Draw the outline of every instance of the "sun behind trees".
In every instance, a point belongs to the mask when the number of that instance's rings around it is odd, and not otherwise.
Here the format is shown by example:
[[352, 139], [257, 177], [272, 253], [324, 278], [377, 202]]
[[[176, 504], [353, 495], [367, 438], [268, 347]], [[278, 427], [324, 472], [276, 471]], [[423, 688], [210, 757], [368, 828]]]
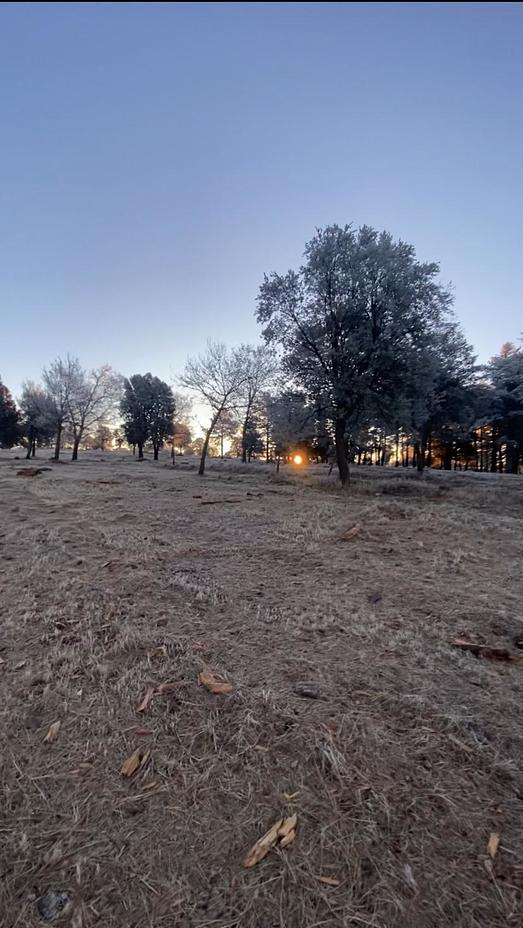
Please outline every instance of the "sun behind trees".
[[[199, 455], [199, 474], [204, 475], [208, 453], [223, 456], [227, 447], [246, 464], [254, 458], [281, 461], [300, 453], [304, 461], [336, 462], [341, 483], [349, 482], [349, 462], [400, 466], [460, 468], [497, 472], [519, 473], [523, 451], [523, 348], [508, 341], [488, 364], [479, 366], [453, 314], [451, 292], [439, 282], [439, 264], [418, 261], [413, 247], [371, 227], [333, 226], [318, 230], [305, 248], [304, 263], [298, 270], [266, 275], [259, 291], [256, 314], [265, 344], [230, 347], [210, 340], [203, 354], [188, 359], [178, 383], [190, 393], [174, 393], [167, 383], [151, 373], [123, 378], [106, 365], [87, 371], [76, 357], [57, 358], [43, 370], [42, 383], [24, 382], [18, 409], [8, 389], [0, 384], [0, 447], [23, 444], [28, 458], [39, 448], [54, 445], [54, 460], [58, 460], [63, 446], [72, 447], [72, 459], [76, 461], [80, 447], [121, 448], [125, 439], [141, 460], [148, 445], [157, 461], [161, 447], [169, 440], [171, 457], [188, 451]], [[193, 419], [202, 428], [203, 436], [193, 435]], [[191, 415], [191, 400], [195, 400], [198, 416]], [[202, 406], [208, 418], [199, 424]]]
[[309, 402], [322, 406], [333, 429], [337, 464], [342, 484], [349, 480], [347, 439], [361, 421], [372, 415], [390, 417], [394, 409], [414, 395], [418, 401], [432, 392], [432, 375], [422, 378], [421, 373], [445, 363], [443, 352], [457, 339], [461, 344], [461, 332], [451, 325], [451, 294], [438, 281], [439, 266], [435, 263], [422, 263], [416, 260], [414, 248], [401, 241], [395, 242], [390, 234], [364, 226], [357, 230], [333, 225], [317, 232], [305, 248], [305, 264], [296, 272], [266, 274], [259, 293], [257, 317], [267, 343], [281, 347], [283, 368], [290, 379], [303, 389]]

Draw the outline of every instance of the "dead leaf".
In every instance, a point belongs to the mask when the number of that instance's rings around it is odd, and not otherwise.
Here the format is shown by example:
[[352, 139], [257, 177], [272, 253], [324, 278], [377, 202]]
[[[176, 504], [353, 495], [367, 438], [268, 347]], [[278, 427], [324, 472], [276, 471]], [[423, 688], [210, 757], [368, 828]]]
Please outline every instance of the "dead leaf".
[[120, 771], [123, 776], [132, 777], [136, 771], [144, 766], [150, 755], [150, 751], [144, 752], [137, 748], [124, 762]]
[[280, 828], [283, 823], [283, 819], [280, 819], [271, 826], [271, 827], [252, 847], [244, 859], [243, 864], [244, 868], [251, 868], [261, 861], [278, 841], [278, 833]]
[[500, 837], [499, 833], [492, 832], [490, 835], [487, 847], [487, 851], [489, 855], [492, 860], [494, 859], [497, 853], [499, 846], [500, 841]]
[[290, 845], [294, 841], [296, 836], [296, 831], [292, 830], [281, 839], [280, 844], [280, 848], [284, 848]]
[[293, 815], [285, 819], [281, 825], [278, 831], [278, 837], [283, 838], [287, 837], [290, 833], [294, 831], [297, 823], [297, 815], [295, 812]]
[[285, 792], [283, 794], [284, 798], [289, 802], [293, 800], [299, 795], [300, 791], [296, 791], [295, 793], [289, 794]]
[[27, 663], [27, 661], [26, 660], [22, 660], [22, 661], [16, 664], [13, 669], [16, 670], [22, 669]]
[[339, 536], [339, 540], [343, 541], [347, 541], [352, 539], [358, 535], [361, 529], [361, 523], [357, 523], [344, 532]]
[[232, 692], [234, 688], [232, 684], [218, 680], [211, 671], [202, 671], [198, 678], [200, 685], [204, 686], [209, 692], [217, 695], [224, 694], [228, 694]]
[[153, 734], [153, 730], [146, 728], [140, 728], [142, 727], [134, 729], [135, 734], [138, 736], [148, 736]]
[[513, 654], [507, 649], [495, 646], [486, 645], [466, 639], [455, 639], [450, 642], [454, 647], [458, 647], [463, 650], [468, 651], [477, 657], [481, 657], [495, 661], [514, 663], [523, 667], [523, 656]]
[[149, 706], [151, 702], [155, 692], [155, 688], [149, 686], [141, 702], [137, 707], [136, 711], [140, 713], [145, 712]]
[[333, 886], [339, 886], [341, 882], [337, 879], [332, 877], [324, 876], [317, 877], [320, 882], [326, 885]]
[[43, 742], [51, 743], [55, 741], [58, 735], [61, 725], [61, 721], [59, 720], [51, 724], [45, 737]]

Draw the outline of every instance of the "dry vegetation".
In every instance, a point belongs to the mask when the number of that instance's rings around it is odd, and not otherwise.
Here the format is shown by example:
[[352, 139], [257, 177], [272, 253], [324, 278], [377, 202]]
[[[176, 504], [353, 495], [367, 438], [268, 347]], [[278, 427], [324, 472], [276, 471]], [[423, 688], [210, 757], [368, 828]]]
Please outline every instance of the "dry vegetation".
[[[522, 845], [521, 706], [523, 667], [479, 659], [448, 644], [456, 636], [514, 649], [513, 639], [522, 633], [523, 484], [519, 478], [432, 474], [422, 480], [393, 470], [361, 469], [349, 498], [320, 471], [273, 479], [264, 467], [215, 467], [200, 481], [193, 471], [112, 454], [63, 465], [32, 477], [15, 476], [22, 463], [5, 454], [0, 462], [2, 639], [0, 643], [2, 812], [0, 826], [0, 907], [2, 928], [43, 926], [50, 889], [65, 893], [58, 923], [78, 928], [309, 928], [344, 926], [383, 928], [481, 928], [521, 924]], [[276, 820], [297, 814], [296, 838], [285, 848], [278, 844], [250, 870], [242, 866], [246, 853]], [[211, 693], [197, 679], [206, 669], [234, 686], [232, 694]], [[314, 698], [296, 695], [305, 682]]]

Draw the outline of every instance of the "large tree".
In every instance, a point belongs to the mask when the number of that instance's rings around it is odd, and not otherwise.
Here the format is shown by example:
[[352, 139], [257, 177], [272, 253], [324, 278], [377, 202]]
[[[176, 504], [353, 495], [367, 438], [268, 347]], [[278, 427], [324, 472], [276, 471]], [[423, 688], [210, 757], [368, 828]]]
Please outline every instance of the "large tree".
[[197, 399], [208, 407], [210, 414], [209, 424], [206, 429], [200, 458], [199, 475], [204, 476], [205, 464], [210, 441], [219, 420], [224, 413], [235, 409], [240, 400], [240, 394], [248, 376], [238, 350], [228, 350], [224, 344], [209, 341], [205, 352], [196, 357], [187, 359], [184, 373], [180, 379], [182, 385], [191, 391]]
[[306, 247], [304, 265], [296, 272], [266, 275], [259, 294], [257, 317], [264, 327], [263, 333], [268, 344], [280, 345], [287, 374], [304, 389], [309, 399], [324, 406], [333, 422], [337, 462], [341, 482], [348, 482], [347, 436], [353, 424], [365, 407], [389, 403], [400, 394], [414, 353], [426, 345], [428, 335], [446, 319], [451, 309], [451, 294], [438, 282], [439, 266], [435, 263], [421, 263], [416, 258], [414, 248], [402, 241], [395, 242], [390, 234], [364, 226], [357, 230], [334, 225], [318, 231]]
[[124, 391], [120, 406], [125, 436], [130, 445], [138, 445], [139, 459], [143, 459], [143, 448], [149, 440], [153, 447], [154, 460], [158, 460], [159, 451], [166, 439], [172, 435], [175, 410], [175, 402], [172, 390], [167, 383], [149, 373], [144, 375], [136, 374], [124, 381]]
[[20, 437], [20, 432], [19, 413], [13, 398], [8, 388], [0, 381], [0, 447], [5, 448], [10, 448], [17, 443]]

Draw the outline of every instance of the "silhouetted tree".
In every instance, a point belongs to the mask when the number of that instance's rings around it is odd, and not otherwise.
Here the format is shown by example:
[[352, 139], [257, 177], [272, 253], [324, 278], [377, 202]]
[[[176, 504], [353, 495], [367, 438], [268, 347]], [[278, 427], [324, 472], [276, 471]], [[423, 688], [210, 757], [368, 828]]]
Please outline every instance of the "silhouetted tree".
[[20, 420], [19, 413], [13, 398], [7, 387], [0, 380], [0, 447], [5, 448], [10, 448], [18, 443], [20, 436]]
[[124, 382], [124, 394], [120, 404], [120, 410], [123, 420], [123, 429], [129, 444], [138, 446], [139, 459], [143, 459], [143, 450], [147, 440], [152, 443], [154, 460], [158, 460], [159, 451], [167, 438], [173, 434], [173, 425], [175, 410], [175, 403], [173, 393], [169, 385], [150, 373], [143, 375], [136, 374]]
[[240, 356], [237, 350], [230, 351], [221, 343], [208, 342], [206, 351], [195, 358], [188, 358], [184, 373], [180, 380], [182, 385], [190, 390], [210, 408], [210, 420], [203, 443], [199, 469], [199, 475], [203, 477], [209, 444], [221, 414], [235, 408], [247, 376]]
[[304, 389], [309, 401], [325, 404], [333, 423], [337, 462], [341, 482], [346, 483], [349, 477], [347, 454], [347, 433], [363, 408], [383, 401], [389, 404], [401, 391], [413, 354], [425, 341], [427, 334], [448, 317], [452, 296], [437, 281], [439, 265], [417, 262], [413, 247], [401, 241], [394, 242], [390, 234], [365, 226], [356, 231], [350, 227], [331, 226], [319, 231], [305, 248], [305, 263], [298, 272], [266, 275], [259, 294], [257, 318], [264, 325], [263, 334], [267, 342], [281, 346], [285, 369], [296, 384]]

